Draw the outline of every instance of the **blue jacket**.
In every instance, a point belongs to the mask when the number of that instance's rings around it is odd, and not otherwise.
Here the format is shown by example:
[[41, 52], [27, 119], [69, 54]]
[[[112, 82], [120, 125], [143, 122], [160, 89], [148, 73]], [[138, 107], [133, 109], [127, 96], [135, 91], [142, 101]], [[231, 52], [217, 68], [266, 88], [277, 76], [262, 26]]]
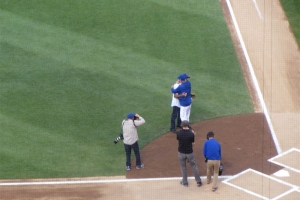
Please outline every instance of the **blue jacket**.
[[191, 105], [192, 101], [191, 96], [191, 83], [188, 81], [185, 82], [180, 85], [175, 89], [173, 88], [171, 89], [172, 93], [176, 93], [181, 94], [185, 92], [186, 94], [187, 92], [187, 96], [178, 98], [179, 100], [180, 105], [183, 106], [187, 106]]
[[203, 152], [204, 157], [208, 159], [209, 160], [221, 160], [222, 155], [221, 152], [221, 146], [218, 141], [214, 140], [216, 139], [211, 138], [204, 143]]

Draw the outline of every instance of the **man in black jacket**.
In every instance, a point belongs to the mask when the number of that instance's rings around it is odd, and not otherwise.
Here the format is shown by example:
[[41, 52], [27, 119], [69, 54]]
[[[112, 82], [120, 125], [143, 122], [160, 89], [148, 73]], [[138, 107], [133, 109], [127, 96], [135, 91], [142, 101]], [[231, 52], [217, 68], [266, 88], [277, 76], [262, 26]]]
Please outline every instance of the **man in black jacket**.
[[183, 177], [181, 182], [179, 183], [182, 185], [188, 187], [187, 174], [187, 170], [186, 165], [187, 161], [189, 162], [192, 168], [197, 185], [199, 188], [202, 184], [201, 178], [200, 178], [193, 151], [193, 145], [195, 141], [195, 136], [194, 131], [189, 128], [189, 122], [187, 121], [182, 121], [182, 130], [178, 131], [177, 134], [177, 139], [179, 144], [178, 149], [178, 157], [181, 169], [182, 175]]

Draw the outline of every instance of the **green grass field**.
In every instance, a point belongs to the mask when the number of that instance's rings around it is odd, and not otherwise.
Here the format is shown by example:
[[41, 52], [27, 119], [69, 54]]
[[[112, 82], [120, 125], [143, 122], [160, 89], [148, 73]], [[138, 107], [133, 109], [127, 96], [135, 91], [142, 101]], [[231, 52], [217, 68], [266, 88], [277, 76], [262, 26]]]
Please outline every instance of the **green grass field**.
[[187, 73], [191, 76], [192, 90], [197, 96], [193, 103], [191, 115], [192, 122], [224, 116], [253, 112], [252, 105], [218, 0], [90, 0], [0, 0], [0, 128], [0, 179], [19, 178], [75, 177], [113, 175], [125, 175], [125, 155], [122, 142], [116, 145], [112, 142], [119, 134], [122, 121], [128, 112], [136, 112], [145, 118], [146, 124], [139, 128], [140, 146], [143, 147], [154, 139], [169, 131], [171, 110], [171, 95], [170, 88], [180, 73]]
[[300, 45], [300, 24], [299, 26], [300, 18], [300, 1], [298, 0], [280, 0], [291, 27], [298, 44], [299, 47]]

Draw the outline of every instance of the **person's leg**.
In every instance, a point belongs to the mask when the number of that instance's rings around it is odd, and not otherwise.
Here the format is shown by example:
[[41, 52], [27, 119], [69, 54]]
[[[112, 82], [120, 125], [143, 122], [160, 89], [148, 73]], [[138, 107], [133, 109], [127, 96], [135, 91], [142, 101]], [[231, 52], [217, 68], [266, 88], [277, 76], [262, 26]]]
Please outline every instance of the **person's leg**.
[[180, 115], [181, 121], [185, 121], [183, 120], [189, 121], [191, 106], [191, 105], [187, 106], [181, 106], [180, 109]]
[[135, 154], [136, 160], [136, 166], [140, 166], [141, 165], [141, 161], [139, 148], [138, 141], [136, 141], [132, 146], [133, 149]]
[[183, 185], [188, 185], [187, 176], [186, 160], [187, 159], [186, 155], [179, 152], [178, 153], [178, 157], [180, 165], [182, 176], [183, 177], [182, 180]]
[[213, 181], [212, 188], [217, 188], [218, 178], [220, 164], [220, 160], [214, 160], [212, 161], [214, 170], [213, 169], [214, 175]]
[[175, 106], [176, 113], [177, 123], [177, 127], [181, 128], [179, 127], [181, 127], [181, 123], [180, 112], [180, 107]]
[[186, 108], [187, 107], [181, 106], [180, 109], [180, 115], [181, 121], [183, 121], [187, 120], [186, 115], [186, 110], [185, 112]]
[[124, 144], [125, 151], [126, 155], [126, 166], [132, 167], [131, 166], [131, 145], [128, 145]]
[[171, 124], [170, 129], [173, 133], [173, 129], [175, 132], [175, 120], [177, 116], [177, 109], [176, 108], [178, 107], [174, 106], [172, 108], [171, 120]]
[[191, 167], [193, 171], [194, 176], [197, 183], [201, 182], [201, 177], [200, 179], [199, 173], [196, 162], [194, 155], [194, 153], [190, 153], [192, 154], [188, 154], [187, 157], [191, 166]]
[[211, 181], [211, 177], [213, 169], [213, 161], [212, 160], [208, 160], [206, 164], [207, 166], [207, 183], [210, 183]]
[[186, 107], [186, 112], [185, 110], [186, 114], [187, 121], [189, 121], [191, 108], [191, 105], [190, 105]]

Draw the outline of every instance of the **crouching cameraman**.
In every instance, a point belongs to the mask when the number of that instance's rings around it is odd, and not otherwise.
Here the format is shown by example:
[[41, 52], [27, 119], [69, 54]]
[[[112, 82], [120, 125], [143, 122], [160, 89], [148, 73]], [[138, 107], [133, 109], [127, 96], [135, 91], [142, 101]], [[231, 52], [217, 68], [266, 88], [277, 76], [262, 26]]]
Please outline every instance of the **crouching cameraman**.
[[125, 149], [126, 155], [126, 170], [130, 170], [131, 168], [131, 150], [133, 149], [134, 152], [136, 157], [136, 169], [140, 169], [144, 167], [145, 166], [141, 163], [140, 152], [138, 142], [138, 138], [137, 127], [145, 123], [145, 119], [138, 114], [134, 113], [129, 113], [127, 116], [127, 120], [123, 120], [122, 124], [123, 130], [123, 141]]

